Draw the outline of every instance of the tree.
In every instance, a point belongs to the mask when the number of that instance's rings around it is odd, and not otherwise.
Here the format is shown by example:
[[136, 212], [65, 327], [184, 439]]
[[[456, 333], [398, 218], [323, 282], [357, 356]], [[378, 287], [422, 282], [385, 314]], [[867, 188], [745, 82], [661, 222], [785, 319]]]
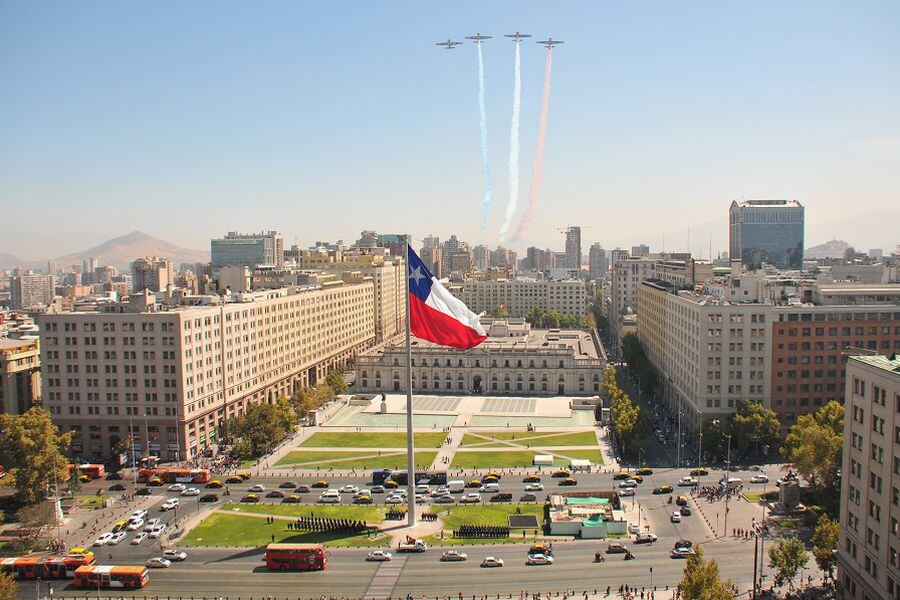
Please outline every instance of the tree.
[[830, 578], [832, 577], [836, 562], [836, 552], [840, 527], [838, 522], [831, 520], [828, 516], [823, 514], [818, 520], [812, 540], [812, 553], [819, 568]]
[[328, 386], [333, 390], [335, 394], [341, 394], [345, 393], [350, 389], [342, 373], [337, 370], [332, 370], [327, 374], [325, 381]]
[[619, 389], [611, 400], [612, 425], [617, 437], [623, 456], [635, 456], [639, 449], [639, 425], [641, 418], [640, 408], [634, 404], [630, 397]]
[[785, 440], [785, 454], [788, 460], [796, 465], [797, 470], [819, 493], [824, 502], [830, 498], [833, 504], [838, 498], [840, 479], [838, 474], [841, 466], [844, 422], [844, 407], [836, 401], [831, 401], [813, 414], [801, 415], [792, 427]]
[[55, 505], [47, 502], [39, 502], [24, 507], [18, 510], [17, 515], [17, 519], [21, 524], [23, 529], [28, 532], [28, 538], [33, 540], [42, 537], [46, 528], [56, 524]]
[[727, 447], [726, 438], [726, 432], [720, 421], [712, 419], [705, 420], [701, 426], [702, 436], [702, 450], [705, 455], [709, 455], [713, 460], [720, 459], [725, 456]]
[[0, 600], [17, 600], [17, 584], [13, 577], [8, 573], [4, 572], [0, 572]]
[[702, 547], [698, 546], [694, 555], [688, 556], [686, 563], [682, 580], [678, 585], [679, 596], [684, 600], [731, 600], [734, 596], [732, 580], [722, 580], [719, 571], [719, 566], [715, 560], [704, 561]]
[[788, 582], [789, 591], [793, 591], [793, 581], [800, 569], [808, 563], [808, 557], [804, 543], [795, 537], [789, 537], [780, 539], [769, 551], [769, 558], [771, 563], [777, 570], [775, 580], [778, 585]]
[[234, 453], [243, 458], [257, 458], [270, 452], [293, 431], [297, 417], [292, 405], [286, 398], [281, 398], [274, 404], [265, 403], [253, 404], [249, 406], [244, 414], [229, 419], [224, 423], [223, 428], [226, 438], [232, 441]]
[[778, 438], [780, 423], [775, 413], [758, 402], [746, 400], [739, 400], [736, 412], [730, 417], [729, 424], [734, 441], [739, 453], [745, 453], [753, 443], [758, 454], [760, 444], [769, 445], [775, 442]]
[[35, 503], [47, 497], [51, 485], [55, 481], [66, 481], [68, 460], [64, 457], [70, 447], [72, 432], [61, 434], [58, 429], [52, 422], [49, 413], [41, 407], [34, 406], [21, 415], [5, 414], [0, 415], [0, 464], [15, 470], [15, 481], [19, 497], [27, 504]]

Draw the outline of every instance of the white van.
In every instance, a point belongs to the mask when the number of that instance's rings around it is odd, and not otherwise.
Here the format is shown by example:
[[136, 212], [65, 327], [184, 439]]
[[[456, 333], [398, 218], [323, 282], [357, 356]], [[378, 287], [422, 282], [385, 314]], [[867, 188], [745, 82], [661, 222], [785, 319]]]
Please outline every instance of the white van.
[[465, 489], [465, 480], [452, 480], [447, 482], [447, 486], [449, 493], [462, 493]]
[[321, 503], [332, 503], [336, 504], [340, 503], [341, 499], [340, 493], [334, 489], [329, 489], [321, 494], [318, 501]]
[[495, 493], [500, 491], [499, 483], [486, 483], [481, 486], [480, 491], [487, 493]]
[[[732, 488], [743, 485], [743, 482], [741, 478], [733, 477], [728, 477], [728, 486]], [[720, 481], [720, 483], [725, 483], [725, 478], [723, 477]]]

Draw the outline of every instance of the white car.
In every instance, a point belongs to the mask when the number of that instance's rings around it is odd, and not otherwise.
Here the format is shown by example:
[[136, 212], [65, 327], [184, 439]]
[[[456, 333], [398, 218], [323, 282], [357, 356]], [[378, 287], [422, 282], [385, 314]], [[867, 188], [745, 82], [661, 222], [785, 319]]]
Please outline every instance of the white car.
[[543, 491], [544, 487], [542, 483], [529, 483], [524, 486], [524, 491]]
[[671, 515], [669, 520], [673, 523], [680, 523], [681, 521], [681, 512], [679, 511], [674, 511]]
[[553, 557], [542, 554], [533, 554], [527, 556], [526, 565], [551, 565], [554, 561]]
[[415, 503], [418, 504], [422, 504], [426, 502], [427, 498], [425, 495], [421, 494], [416, 494], [415, 497]]
[[138, 545], [142, 543], [149, 536], [149, 532], [143, 531], [135, 535], [131, 542], [132, 545]]
[[618, 490], [618, 494], [620, 497], [631, 496], [635, 496], [635, 489], [633, 488], [622, 488]]
[[164, 522], [152, 530], [148, 536], [152, 539], [156, 539], [160, 538], [163, 532], [167, 529], [167, 526]]
[[252, 485], [249, 489], [250, 492], [264, 492], [267, 488], [262, 484], [257, 483], [257, 484]]
[[148, 560], [147, 559], [146, 566], [150, 568], [167, 568], [171, 566], [171, 561], [161, 557], [155, 557]]
[[481, 495], [476, 492], [470, 492], [472, 493], [467, 493], [462, 496], [459, 501], [461, 503], [477, 503], [481, 502]]
[[180, 562], [185, 560], [188, 558], [188, 554], [186, 552], [174, 549], [168, 549], [163, 552], [163, 557], [171, 561], [175, 561]]
[[124, 531], [120, 531], [112, 535], [112, 536], [107, 543], [107, 545], [116, 545], [123, 541], [127, 538], [127, 533]]
[[93, 543], [93, 546], [103, 546], [109, 543], [109, 542], [115, 534], [109, 532], [101, 534]]
[[143, 509], [139, 509], [134, 511], [129, 517], [131, 519], [145, 519], [148, 515], [148, 511]]
[[376, 550], [369, 553], [366, 558], [367, 561], [385, 562], [392, 560], [392, 553], [382, 550]]
[[359, 490], [359, 486], [352, 484], [345, 484], [339, 488], [339, 493], [351, 493], [356, 494]]
[[494, 567], [503, 567], [504, 563], [503, 559], [491, 556], [488, 556], [483, 559], [480, 566], [485, 568]]
[[443, 561], [448, 562], [467, 561], [467, 555], [466, 553], [454, 550], [450, 550], [443, 553], [440, 560]]
[[339, 504], [341, 501], [340, 495], [329, 491], [320, 495], [317, 502], [324, 504]]
[[429, 485], [427, 484], [419, 484], [415, 486], [415, 491], [418, 493], [426, 494], [430, 493], [431, 489]]
[[200, 496], [200, 490], [195, 487], [190, 487], [182, 491], [180, 495], [186, 497]]
[[161, 519], [157, 518], [153, 518], [146, 521], [145, 526], [144, 525], [145, 530], [149, 531], [157, 527], [161, 523]]
[[405, 502], [405, 500], [402, 496], [398, 495], [390, 495], [385, 498], [385, 504], [401, 504]]
[[177, 509], [180, 505], [180, 501], [176, 498], [172, 498], [162, 503], [160, 510], [164, 512], [170, 510]]
[[751, 477], [750, 480], [751, 483], [768, 483], [770, 478], [765, 474], [759, 474]]
[[136, 519], [132, 518], [129, 522], [127, 526], [127, 530], [134, 531], [139, 530], [143, 528], [145, 524], [143, 519]]
[[620, 488], [633, 488], [637, 486], [637, 481], [629, 478], [620, 482], [619, 485]]
[[698, 485], [698, 481], [696, 478], [689, 476], [684, 476], [678, 481], [678, 486], [687, 487], [692, 487]]
[[175, 483], [177, 484], [170, 485], [167, 489], [171, 492], [179, 492], [179, 493], [185, 490], [186, 486], [185, 485], [180, 483]]

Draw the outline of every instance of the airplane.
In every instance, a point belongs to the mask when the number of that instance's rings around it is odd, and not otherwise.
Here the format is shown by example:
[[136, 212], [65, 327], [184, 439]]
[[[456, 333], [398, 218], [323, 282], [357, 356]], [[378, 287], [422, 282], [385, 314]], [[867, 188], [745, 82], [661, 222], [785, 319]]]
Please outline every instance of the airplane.
[[524, 38], [531, 37], [531, 35], [529, 34], [521, 34], [521, 33], [517, 31], [513, 34], [505, 34], [505, 37], [511, 38], [515, 38], [514, 39], [515, 42], [519, 42]]
[[542, 41], [538, 41], [537, 43], [544, 45], [549, 49], [552, 49], [553, 45], [558, 44], [564, 43], [563, 41], [557, 40], [553, 40], [552, 37], [546, 40]]
[[479, 33], [477, 33], [473, 36], [466, 36], [466, 39], [473, 40], [477, 43], [483, 43], [483, 41], [488, 39], [492, 39], [493, 36], [489, 36], [483, 35]]
[[435, 44], [440, 46], [444, 46], [446, 47], [445, 49], [451, 50], [455, 48], [455, 46], [460, 45], [462, 45], [462, 42], [455, 41], [451, 41], [449, 38], [446, 42], [440, 42]]

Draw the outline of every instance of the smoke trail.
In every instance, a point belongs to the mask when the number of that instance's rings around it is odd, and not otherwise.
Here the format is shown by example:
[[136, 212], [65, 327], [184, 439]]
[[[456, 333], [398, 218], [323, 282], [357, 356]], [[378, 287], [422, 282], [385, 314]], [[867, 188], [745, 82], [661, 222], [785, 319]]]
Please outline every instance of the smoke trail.
[[485, 103], [484, 66], [482, 48], [482, 43], [477, 42], [478, 59], [478, 69], [479, 91], [478, 99], [480, 115], [480, 128], [481, 156], [484, 184], [484, 195], [481, 203], [482, 217], [482, 223], [481, 228], [483, 231], [486, 227], [491, 205], [493, 190], [493, 180], [488, 155], [487, 126], [487, 117]]
[[519, 152], [520, 148], [519, 141], [521, 93], [520, 56], [520, 43], [516, 40], [515, 47], [514, 89], [510, 136], [510, 151], [508, 163], [509, 173], [508, 185], [509, 197], [503, 221], [499, 233], [501, 237], [505, 236], [509, 229], [513, 217], [517, 208], [519, 189]]
[[533, 166], [534, 174], [529, 196], [529, 204], [512, 241], [520, 240], [526, 235], [536, 207], [542, 179], [543, 159], [547, 130], [547, 126], [551, 88], [552, 52], [552, 46], [547, 52], [540, 118], [539, 129]]

